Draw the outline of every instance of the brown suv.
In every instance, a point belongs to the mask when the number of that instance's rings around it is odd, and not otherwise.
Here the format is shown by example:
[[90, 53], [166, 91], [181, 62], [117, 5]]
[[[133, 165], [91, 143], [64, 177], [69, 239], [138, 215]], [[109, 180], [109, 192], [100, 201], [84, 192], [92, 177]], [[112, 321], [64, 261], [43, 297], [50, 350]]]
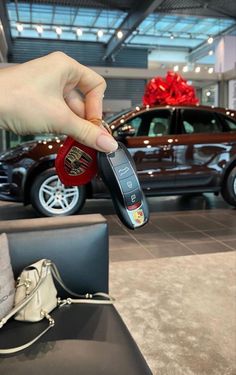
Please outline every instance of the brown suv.
[[[166, 106], [150, 107], [146, 106], [120, 114], [108, 120], [114, 136], [126, 145], [136, 164], [138, 174], [144, 193], [148, 196], [206, 192], [220, 193], [229, 204], [236, 206], [236, 111], [200, 106]], [[54, 165], [56, 154], [63, 141], [62, 137], [52, 139], [36, 140], [28, 142], [0, 154], [0, 199], [23, 202], [25, 204], [31, 203], [39, 213], [47, 216], [72, 214], [80, 210], [87, 198], [99, 198], [110, 197], [99, 175], [86, 186], [74, 187], [65, 187], [59, 180], [56, 174]]]

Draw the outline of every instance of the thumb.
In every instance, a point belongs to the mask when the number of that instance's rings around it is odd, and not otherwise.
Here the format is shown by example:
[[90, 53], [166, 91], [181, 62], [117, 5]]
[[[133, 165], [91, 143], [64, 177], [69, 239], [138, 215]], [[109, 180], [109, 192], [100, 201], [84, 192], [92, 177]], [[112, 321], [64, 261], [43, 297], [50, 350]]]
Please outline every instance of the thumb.
[[103, 128], [98, 126], [87, 120], [83, 119], [79, 117], [71, 111], [70, 112], [68, 124], [66, 127], [66, 133], [77, 141], [85, 145], [95, 149], [99, 151], [107, 152], [111, 152], [115, 151], [118, 147], [116, 140]]

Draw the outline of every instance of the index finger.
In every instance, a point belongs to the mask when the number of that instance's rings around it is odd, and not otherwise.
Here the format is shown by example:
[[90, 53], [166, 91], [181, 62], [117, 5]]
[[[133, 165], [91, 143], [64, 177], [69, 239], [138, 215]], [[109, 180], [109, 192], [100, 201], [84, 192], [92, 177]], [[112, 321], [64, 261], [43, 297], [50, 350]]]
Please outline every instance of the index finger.
[[102, 105], [104, 94], [106, 87], [106, 83], [104, 78], [91, 69], [79, 63], [74, 60], [76, 64], [73, 64], [73, 75], [76, 82], [75, 88], [79, 89], [85, 97], [85, 118], [89, 120], [89, 119], [94, 118], [102, 118]]

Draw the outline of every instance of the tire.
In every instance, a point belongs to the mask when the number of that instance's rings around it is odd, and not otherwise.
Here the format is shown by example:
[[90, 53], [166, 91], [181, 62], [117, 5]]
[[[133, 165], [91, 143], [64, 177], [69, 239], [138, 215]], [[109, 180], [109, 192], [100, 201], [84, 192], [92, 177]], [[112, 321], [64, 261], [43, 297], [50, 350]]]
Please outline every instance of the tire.
[[222, 188], [222, 195], [225, 200], [227, 203], [236, 207], [236, 165], [230, 172], [226, 179]]
[[84, 203], [86, 198], [86, 191], [85, 186], [76, 186], [72, 187], [64, 186], [59, 179], [54, 168], [43, 172], [34, 180], [31, 189], [31, 203], [35, 210], [42, 216], [66, 216], [71, 215], [77, 212], [82, 209]]

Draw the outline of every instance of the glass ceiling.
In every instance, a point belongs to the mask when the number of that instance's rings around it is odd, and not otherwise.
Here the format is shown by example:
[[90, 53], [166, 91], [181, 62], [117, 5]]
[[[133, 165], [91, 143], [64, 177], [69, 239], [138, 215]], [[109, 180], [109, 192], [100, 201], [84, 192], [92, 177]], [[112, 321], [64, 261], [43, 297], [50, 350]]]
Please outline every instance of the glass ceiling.
[[[116, 10], [106, 10], [86, 8], [80, 8], [65, 6], [11, 2], [7, 4], [11, 30], [12, 38], [21, 37], [36, 38], [74, 40], [89, 41], [98, 41], [102, 43], [107, 43], [116, 32], [128, 13]], [[158, 47], [163, 46], [184, 48], [195, 48], [207, 39], [209, 35], [213, 36], [222, 32], [236, 23], [233, 19], [204, 18], [189, 16], [180, 16], [160, 14], [151, 14], [146, 18], [125, 42], [126, 45], [137, 46], [147, 46]], [[98, 38], [97, 34], [99, 30], [103, 32]], [[36, 30], [36, 26], [41, 26], [42, 29]], [[21, 31], [16, 28], [20, 23]], [[83, 31], [78, 31], [79, 35], [77, 33], [78, 28]]]

